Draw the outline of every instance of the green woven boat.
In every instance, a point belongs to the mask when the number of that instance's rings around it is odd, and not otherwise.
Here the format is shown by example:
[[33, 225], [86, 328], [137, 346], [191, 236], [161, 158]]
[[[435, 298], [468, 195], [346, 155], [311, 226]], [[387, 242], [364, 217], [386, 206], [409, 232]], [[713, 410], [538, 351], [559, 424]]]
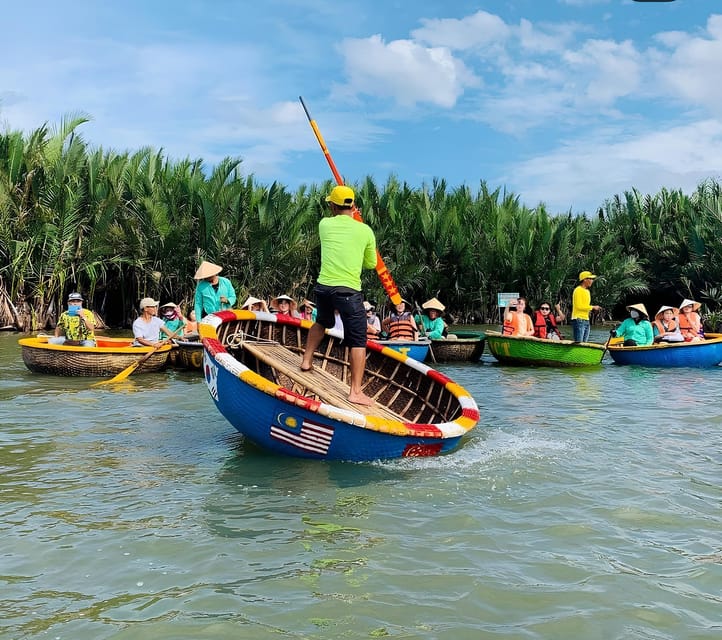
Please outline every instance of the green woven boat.
[[567, 340], [556, 341], [534, 337], [506, 336], [494, 331], [486, 331], [486, 341], [490, 352], [500, 363], [513, 365], [530, 366], [575, 367], [595, 366], [600, 364], [605, 353], [606, 349], [605, 345], [597, 343], [577, 343]]

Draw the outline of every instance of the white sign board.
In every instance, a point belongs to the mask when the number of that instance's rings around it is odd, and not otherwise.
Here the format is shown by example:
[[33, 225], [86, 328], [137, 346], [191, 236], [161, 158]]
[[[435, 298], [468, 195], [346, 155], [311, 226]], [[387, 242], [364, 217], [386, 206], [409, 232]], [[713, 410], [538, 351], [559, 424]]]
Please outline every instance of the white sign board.
[[507, 307], [509, 300], [515, 299], [519, 297], [519, 293], [513, 292], [511, 293], [509, 292], [497, 293], [498, 302], [497, 303], [498, 307]]

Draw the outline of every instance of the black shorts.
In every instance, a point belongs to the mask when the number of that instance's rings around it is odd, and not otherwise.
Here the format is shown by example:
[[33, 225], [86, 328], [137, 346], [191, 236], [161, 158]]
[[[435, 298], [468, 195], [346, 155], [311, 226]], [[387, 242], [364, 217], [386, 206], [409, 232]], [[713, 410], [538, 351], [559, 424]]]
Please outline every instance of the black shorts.
[[344, 343], [350, 347], [366, 347], [366, 314], [363, 304], [363, 293], [350, 288], [341, 286], [330, 286], [317, 284], [314, 291], [317, 310], [316, 322], [328, 329], [333, 327], [335, 323], [335, 317], [334, 310], [338, 310], [344, 327]]

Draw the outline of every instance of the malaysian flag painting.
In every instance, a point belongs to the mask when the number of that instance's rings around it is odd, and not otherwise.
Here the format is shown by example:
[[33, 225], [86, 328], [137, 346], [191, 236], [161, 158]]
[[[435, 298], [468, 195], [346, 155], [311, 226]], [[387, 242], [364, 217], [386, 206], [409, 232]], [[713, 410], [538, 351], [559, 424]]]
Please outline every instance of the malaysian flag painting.
[[276, 419], [276, 423], [271, 425], [270, 430], [271, 437], [290, 445], [303, 450], [322, 455], [327, 453], [334, 434], [334, 428], [316, 423], [307, 419], [302, 420], [299, 425], [299, 418], [287, 413], [280, 413]]

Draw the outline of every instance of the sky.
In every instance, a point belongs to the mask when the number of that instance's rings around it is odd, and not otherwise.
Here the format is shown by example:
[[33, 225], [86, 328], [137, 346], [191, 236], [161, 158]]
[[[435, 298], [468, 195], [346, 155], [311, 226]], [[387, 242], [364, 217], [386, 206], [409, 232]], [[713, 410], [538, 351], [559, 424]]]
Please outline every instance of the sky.
[[333, 178], [298, 99], [302, 95], [344, 180], [352, 186], [370, 176], [380, 189], [391, 176], [416, 188], [442, 178], [450, 188], [466, 185], [476, 192], [481, 183], [513, 193], [529, 208], [544, 204], [550, 213], [594, 213], [605, 201], [634, 188], [653, 195], [663, 188], [692, 192], [704, 179], [720, 179], [722, 163], [722, 3], [718, 0], [676, 0], [669, 2], [614, 0], [130, 0], [120, 2], [36, 0], [30, 4], [0, 0], [3, 38], [0, 42], [0, 130], [32, 131], [47, 123], [54, 130], [66, 118], [82, 113], [92, 119], [77, 130], [92, 147], [131, 152], [150, 145], [174, 159], [202, 159], [208, 168], [226, 156], [242, 159], [241, 169], [262, 184], [282, 183], [292, 190]]

